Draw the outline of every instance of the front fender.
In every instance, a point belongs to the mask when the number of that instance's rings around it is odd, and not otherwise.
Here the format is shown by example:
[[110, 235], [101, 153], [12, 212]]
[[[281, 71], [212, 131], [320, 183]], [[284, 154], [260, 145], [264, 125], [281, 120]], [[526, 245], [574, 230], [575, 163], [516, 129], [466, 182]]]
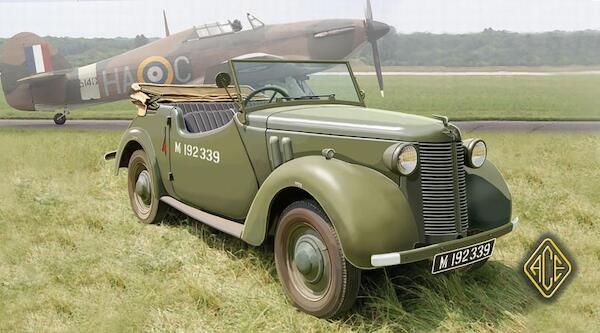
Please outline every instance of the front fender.
[[396, 183], [380, 173], [369, 168], [335, 159], [328, 160], [319, 156], [308, 156], [289, 161], [273, 171], [261, 186], [251, 206], [241, 238], [252, 245], [260, 245], [266, 237], [269, 211], [272, 201], [281, 190], [291, 187], [300, 188], [309, 193], [322, 207], [330, 219], [338, 235], [345, 257], [356, 267], [366, 269], [373, 268], [370, 261], [371, 255], [413, 248], [418, 241], [418, 232], [414, 217], [407, 199]]
[[466, 172], [468, 212], [470, 221], [470, 228], [484, 230], [496, 228], [509, 222], [512, 214], [512, 201], [510, 192], [507, 184], [499, 171], [493, 163], [488, 160], [484, 163], [482, 167], [477, 169], [466, 168]]

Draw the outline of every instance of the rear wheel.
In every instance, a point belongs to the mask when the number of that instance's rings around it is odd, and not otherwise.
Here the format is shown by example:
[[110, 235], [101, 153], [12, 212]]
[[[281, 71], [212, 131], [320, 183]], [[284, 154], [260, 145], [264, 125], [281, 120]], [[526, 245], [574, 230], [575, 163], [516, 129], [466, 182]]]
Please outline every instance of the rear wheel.
[[160, 201], [156, 189], [154, 182], [155, 178], [150, 164], [146, 154], [143, 150], [137, 150], [132, 155], [129, 161], [128, 168], [128, 191], [131, 205], [134, 212], [141, 222], [147, 224], [153, 224], [160, 223], [165, 217], [167, 210], [167, 205]]
[[277, 227], [275, 238], [275, 261], [280, 280], [286, 293], [296, 307], [312, 315], [323, 318], [333, 317], [352, 307], [355, 301], [360, 285], [361, 271], [348, 262], [343, 255], [337, 234], [323, 210], [314, 200], [305, 200], [296, 202], [287, 207], [282, 214]]

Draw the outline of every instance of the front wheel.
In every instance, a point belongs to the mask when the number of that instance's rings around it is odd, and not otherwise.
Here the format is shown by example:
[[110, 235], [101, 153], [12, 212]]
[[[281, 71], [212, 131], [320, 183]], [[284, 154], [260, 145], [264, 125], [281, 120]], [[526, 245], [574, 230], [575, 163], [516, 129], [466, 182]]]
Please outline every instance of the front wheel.
[[132, 209], [141, 222], [147, 224], [156, 224], [161, 222], [164, 218], [167, 212], [167, 206], [162, 202], [159, 199], [154, 182], [155, 179], [151, 165], [146, 154], [143, 150], [137, 150], [131, 156], [128, 166], [128, 192]]
[[360, 285], [361, 271], [346, 260], [342, 252], [340, 243], [335, 230], [324, 212], [314, 200], [305, 200], [296, 202], [287, 207], [282, 214], [277, 227], [275, 238], [275, 258], [278, 275], [286, 293], [296, 307], [312, 315], [322, 318], [328, 318], [333, 317], [352, 307], [357, 296]]

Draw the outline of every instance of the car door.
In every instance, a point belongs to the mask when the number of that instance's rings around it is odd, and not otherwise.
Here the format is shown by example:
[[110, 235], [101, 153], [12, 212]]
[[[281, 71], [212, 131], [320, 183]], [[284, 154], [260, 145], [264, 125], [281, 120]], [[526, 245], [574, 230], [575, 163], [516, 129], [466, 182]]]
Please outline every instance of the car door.
[[258, 189], [257, 181], [246, 151], [238, 131], [239, 122], [234, 119], [229, 120], [225, 125], [198, 133], [192, 133], [187, 130], [181, 110], [175, 109], [174, 122], [171, 127], [169, 140], [172, 182], [174, 191], [181, 201], [205, 211], [232, 219], [244, 219]]

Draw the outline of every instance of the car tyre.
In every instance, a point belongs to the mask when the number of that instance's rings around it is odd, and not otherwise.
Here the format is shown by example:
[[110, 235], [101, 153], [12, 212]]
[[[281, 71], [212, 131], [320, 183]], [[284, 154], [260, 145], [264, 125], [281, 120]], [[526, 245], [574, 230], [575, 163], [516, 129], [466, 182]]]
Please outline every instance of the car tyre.
[[275, 237], [275, 260], [279, 278], [287, 295], [296, 307], [312, 315], [322, 318], [332, 318], [352, 307], [356, 299], [360, 285], [361, 271], [346, 260], [342, 252], [340, 242], [336, 232], [322, 208], [313, 200], [305, 200], [292, 203], [282, 213], [277, 226]]
[[166, 204], [161, 202], [156, 189], [155, 182], [156, 178], [146, 153], [142, 150], [137, 150], [132, 154], [128, 164], [128, 192], [132, 209], [140, 221], [145, 224], [156, 224], [162, 221], [166, 215], [168, 208]]

